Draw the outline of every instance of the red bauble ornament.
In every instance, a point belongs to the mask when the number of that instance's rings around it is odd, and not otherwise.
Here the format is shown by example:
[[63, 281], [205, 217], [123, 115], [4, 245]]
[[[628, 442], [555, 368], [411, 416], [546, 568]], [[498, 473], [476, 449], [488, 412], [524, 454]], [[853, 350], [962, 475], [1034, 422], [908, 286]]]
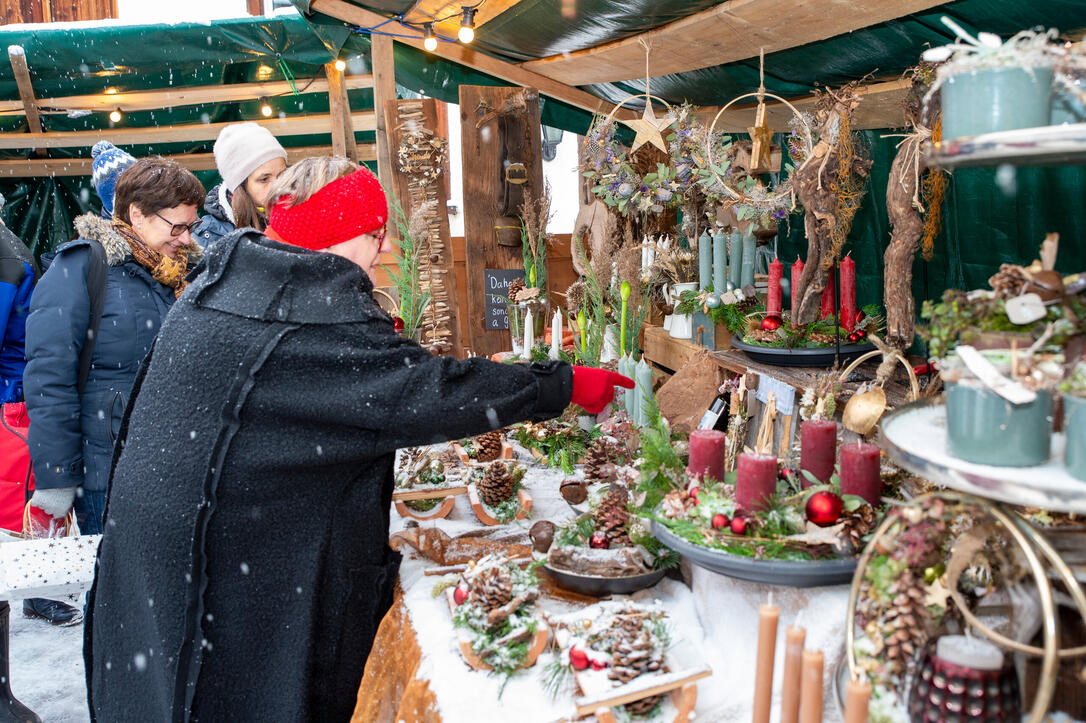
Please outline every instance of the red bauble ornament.
[[467, 599], [469, 592], [467, 588], [459, 584], [454, 590], [453, 595], [453, 600], [456, 605], [460, 605]]
[[866, 330], [859, 329], [854, 332], [857, 335], [858, 339], [862, 340], [866, 338], [867, 334]]
[[762, 320], [761, 329], [767, 331], [773, 331], [778, 329], [781, 325], [781, 321], [779, 317], [771, 316], [767, 316]]
[[748, 525], [746, 519], [739, 517], [731, 519], [730, 526], [732, 533], [741, 536], [746, 534]]
[[592, 669], [596, 671], [602, 670], [608, 667], [608, 663], [604, 660], [598, 659], [592, 659], [590, 662]]
[[402, 318], [397, 316], [393, 318], [394, 328], [395, 332], [403, 332], [405, 328], [405, 324]]
[[857, 342], [860, 338], [856, 332], [850, 332], [848, 336], [848, 340], [851, 342]]
[[575, 670], [584, 670], [590, 665], [587, 653], [583, 650], [576, 647], [572, 647], [569, 652], [570, 663]]
[[714, 529], [718, 530], [729, 525], [729, 518], [722, 513], [717, 513], [712, 519], [711, 523], [713, 528]]
[[688, 496], [696, 498], [700, 492], [699, 487], [695, 486], [688, 489]]
[[833, 492], [824, 490], [812, 494], [808, 499], [805, 509], [807, 519], [820, 527], [832, 526], [838, 522], [844, 509], [844, 503], [841, 497]]
[[590, 539], [590, 547], [597, 549], [608, 549], [610, 544], [608, 537], [603, 532], [595, 532]]

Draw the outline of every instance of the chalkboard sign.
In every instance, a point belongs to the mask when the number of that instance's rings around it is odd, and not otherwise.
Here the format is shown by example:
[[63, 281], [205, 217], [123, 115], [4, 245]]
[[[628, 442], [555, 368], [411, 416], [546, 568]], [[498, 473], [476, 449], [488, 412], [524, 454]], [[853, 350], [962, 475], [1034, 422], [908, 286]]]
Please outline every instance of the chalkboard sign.
[[484, 269], [485, 311], [485, 329], [490, 330], [509, 329], [509, 323], [507, 306], [508, 302], [508, 286], [515, 279], [525, 279], [524, 269]]

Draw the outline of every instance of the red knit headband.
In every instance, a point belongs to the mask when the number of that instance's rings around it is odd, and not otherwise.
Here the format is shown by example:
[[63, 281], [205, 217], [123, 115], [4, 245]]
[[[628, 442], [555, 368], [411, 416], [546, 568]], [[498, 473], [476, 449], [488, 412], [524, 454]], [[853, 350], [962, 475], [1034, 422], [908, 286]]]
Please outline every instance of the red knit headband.
[[284, 242], [312, 250], [323, 249], [381, 228], [387, 222], [388, 210], [384, 191], [376, 177], [365, 167], [324, 186], [303, 203], [292, 206], [293, 197], [284, 197], [270, 211], [269, 226]]

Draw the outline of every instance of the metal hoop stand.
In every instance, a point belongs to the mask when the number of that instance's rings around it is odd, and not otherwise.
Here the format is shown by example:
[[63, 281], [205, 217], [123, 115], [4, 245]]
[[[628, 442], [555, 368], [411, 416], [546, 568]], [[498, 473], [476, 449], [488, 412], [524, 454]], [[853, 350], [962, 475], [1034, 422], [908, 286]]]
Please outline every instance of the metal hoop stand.
[[[969, 625], [996, 644], [1015, 652], [1043, 658], [1038, 689], [1030, 710], [1029, 723], [1041, 723], [1053, 697], [1057, 676], [1057, 667], [1061, 658], [1067, 659], [1086, 655], [1086, 646], [1060, 650], [1058, 640], [1058, 621], [1052, 588], [1044, 561], [1048, 563], [1066, 587], [1082, 617], [1086, 622], [1086, 593], [1075, 578], [1073, 572], [1047, 540], [1007, 505], [965, 493], [947, 491], [927, 494], [915, 498], [911, 504], [925, 506], [937, 500], [975, 507], [999, 522], [1022, 551], [1038, 590], [1043, 616], [1042, 624], [1044, 647], [1038, 648], [1021, 644], [995, 632], [978, 620], [968, 607], [956, 587], [950, 591], [951, 598]], [[846, 655], [850, 677], [856, 678], [859, 674], [854, 649], [856, 623], [855, 619], [860, 589], [865, 572], [878, 546], [878, 542], [900, 518], [887, 517], [875, 532], [860, 558], [852, 581], [848, 603], [848, 624], [846, 628]]]

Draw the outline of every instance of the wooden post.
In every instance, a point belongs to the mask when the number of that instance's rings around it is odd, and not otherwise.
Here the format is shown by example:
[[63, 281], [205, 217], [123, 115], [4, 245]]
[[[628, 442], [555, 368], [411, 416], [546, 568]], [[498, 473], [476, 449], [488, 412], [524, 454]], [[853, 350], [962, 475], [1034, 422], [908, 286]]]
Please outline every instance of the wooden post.
[[[391, 36], [373, 33], [371, 37], [371, 67], [374, 80], [374, 110], [385, 108], [388, 101], [396, 98], [393, 47], [393, 40]], [[393, 182], [387, 129], [384, 112], [377, 112], [376, 141], [378, 152], [378, 178], [388, 191]]]
[[265, 13], [263, 8], [264, 0], [246, 0], [247, 13], [252, 16], [261, 16]]
[[[461, 140], [462, 144], [466, 275], [468, 298], [468, 346], [480, 357], [511, 349], [510, 331], [503, 329], [486, 329], [484, 269], [522, 269], [522, 252], [520, 244], [506, 246], [498, 244], [498, 230], [504, 227], [517, 228], [520, 224], [516, 208], [501, 213], [501, 200], [507, 191], [520, 192], [507, 187], [506, 164], [524, 164], [516, 176], [524, 175], [525, 183], [516, 185], [526, 195], [539, 196], [544, 190], [542, 166], [539, 94], [535, 89], [464, 85], [460, 87]], [[518, 130], [503, 133], [502, 126]]]
[[343, 97], [341, 92], [343, 85], [343, 74], [335, 66], [334, 62], [324, 64], [324, 69], [328, 82], [329, 115], [330, 120], [333, 156], [346, 156], [346, 134], [347, 124], [343, 116], [347, 111], [343, 103]]
[[[356, 164], [360, 161], [354, 126], [351, 113], [347, 82], [340, 83], [339, 93], [343, 110], [343, 123], [345, 134], [345, 146], [347, 158]], [[375, 106], [375, 113], [378, 111]]]
[[[459, 319], [457, 287], [447, 210], [447, 187], [448, 167], [440, 178], [430, 182], [403, 172], [398, 168], [386, 190], [396, 197], [408, 219], [423, 204], [429, 202], [435, 205], [434, 212], [427, 217], [427, 224], [430, 252], [422, 261], [420, 275], [429, 286], [438, 323], [438, 332], [451, 346], [451, 353], [456, 356], [463, 355], [458, 324]], [[431, 99], [393, 100], [386, 101], [384, 113], [391, 154], [396, 155], [404, 135], [414, 128], [447, 139], [447, 130], [443, 131], [441, 124], [444, 103]], [[432, 343], [429, 332], [424, 332], [423, 343]]]
[[28, 129], [30, 133], [42, 133], [43, 129], [40, 115], [34, 94], [23, 47], [13, 45], [8, 47], [9, 60], [12, 66], [19, 94], [27, 121]]

